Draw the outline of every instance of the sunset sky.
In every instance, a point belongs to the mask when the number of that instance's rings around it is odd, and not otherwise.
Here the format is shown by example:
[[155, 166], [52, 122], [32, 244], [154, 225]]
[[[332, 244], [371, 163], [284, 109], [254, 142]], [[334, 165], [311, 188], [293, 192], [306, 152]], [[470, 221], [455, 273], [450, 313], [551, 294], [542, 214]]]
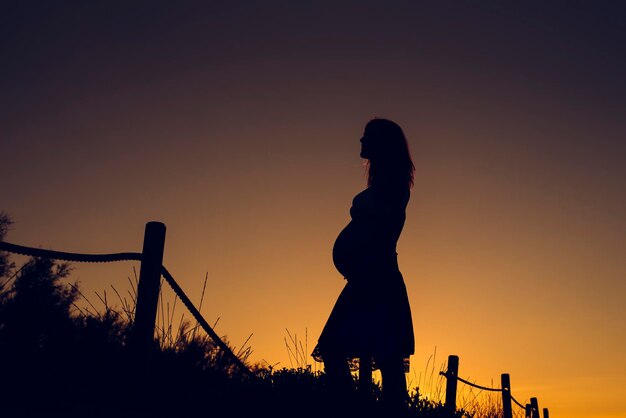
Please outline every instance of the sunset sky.
[[[156, 220], [168, 225], [164, 264], [197, 304], [206, 272], [209, 280], [201, 313], [238, 347], [251, 333], [252, 361], [290, 366], [284, 339], [288, 330], [312, 348], [345, 281], [332, 265], [331, 248], [338, 233], [348, 222], [351, 199], [366, 186], [359, 142], [365, 123], [375, 116], [390, 118], [404, 128], [416, 165], [416, 180], [397, 252], [413, 309], [416, 349], [408, 379], [415, 383], [436, 349], [438, 368], [450, 353], [460, 356], [460, 375], [484, 385], [499, 386], [500, 373], [510, 372], [513, 394], [520, 402], [536, 396], [553, 417], [626, 417], [626, 97], [626, 12], [619, 2], [539, 1], [443, 1], [197, 2], [40, 2], [38, 6], [3, 5], [0, 15], [0, 208], [16, 221], [6, 240], [14, 243], [64, 251], [99, 253], [141, 250], [145, 222]], [[134, 262], [101, 265], [75, 265], [73, 276], [89, 298], [112, 285], [126, 292]]]

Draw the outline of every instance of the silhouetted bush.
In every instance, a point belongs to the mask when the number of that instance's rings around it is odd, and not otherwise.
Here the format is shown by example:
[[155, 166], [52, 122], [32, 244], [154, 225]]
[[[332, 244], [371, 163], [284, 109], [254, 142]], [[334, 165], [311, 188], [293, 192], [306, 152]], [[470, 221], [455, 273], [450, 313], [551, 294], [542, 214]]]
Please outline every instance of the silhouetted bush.
[[[134, 310], [134, 302], [123, 304], [121, 309], [110, 307], [104, 296], [102, 309], [78, 307], [82, 295], [77, 284], [67, 282], [71, 271], [68, 264], [41, 258], [32, 258], [17, 270], [6, 254], [0, 253], [0, 357], [2, 361], [0, 388], [2, 399], [0, 410], [2, 417], [166, 417], [209, 416], [227, 415], [233, 417], [314, 417], [337, 416], [386, 417], [391, 416], [380, 401], [380, 387], [375, 386], [367, 399], [356, 390], [356, 381], [352, 389], [338, 396], [326, 387], [324, 374], [305, 367], [275, 369], [252, 365], [256, 378], [252, 379], [239, 372], [214, 342], [187, 322], [182, 323], [174, 336], [171, 330], [158, 329], [150, 352], [138, 355], [127, 346]], [[443, 417], [442, 405], [422, 398], [415, 392], [405, 417]], [[11, 222], [6, 215], [0, 213], [0, 239], [4, 239]]]

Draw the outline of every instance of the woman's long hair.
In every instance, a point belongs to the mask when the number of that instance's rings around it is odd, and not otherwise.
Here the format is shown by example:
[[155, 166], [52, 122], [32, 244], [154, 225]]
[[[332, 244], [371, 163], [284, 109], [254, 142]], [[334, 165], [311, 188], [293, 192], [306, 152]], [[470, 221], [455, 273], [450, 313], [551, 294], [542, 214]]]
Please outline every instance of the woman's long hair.
[[367, 183], [369, 187], [378, 184], [413, 187], [415, 166], [412, 160], [406, 138], [400, 126], [394, 122], [386, 119], [378, 118], [374, 118], [366, 125], [365, 132], [367, 136], [372, 138], [377, 143], [375, 156], [367, 160], [366, 167], [368, 180]]

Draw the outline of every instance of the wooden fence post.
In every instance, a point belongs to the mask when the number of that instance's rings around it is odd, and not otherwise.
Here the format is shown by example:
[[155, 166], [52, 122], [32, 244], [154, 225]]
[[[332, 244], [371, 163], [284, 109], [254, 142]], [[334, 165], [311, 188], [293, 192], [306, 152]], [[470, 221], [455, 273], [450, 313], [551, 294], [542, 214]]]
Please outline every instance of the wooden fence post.
[[531, 404], [526, 404], [525, 407], [525, 418], [531, 418], [531, 414], [532, 408]]
[[536, 397], [534, 397], [530, 399], [531, 404], [532, 412], [531, 418], [540, 418], [539, 412], [538, 401]]
[[543, 418], [549, 418], [549, 412], [548, 408], [543, 408]]
[[444, 407], [448, 414], [453, 414], [456, 410], [456, 402], [457, 382], [459, 363], [459, 357], [455, 355], [449, 355], [448, 360], [448, 364], [446, 376], [447, 378], [445, 403]]
[[502, 401], [503, 405], [503, 418], [512, 418], [511, 390], [510, 378], [510, 374], [501, 374]]
[[148, 222], [145, 227], [145, 231], [137, 295], [136, 309], [132, 334], [132, 343], [138, 353], [146, 353], [153, 341], [159, 293], [162, 261], [163, 257], [166, 228], [164, 224], [159, 222]]

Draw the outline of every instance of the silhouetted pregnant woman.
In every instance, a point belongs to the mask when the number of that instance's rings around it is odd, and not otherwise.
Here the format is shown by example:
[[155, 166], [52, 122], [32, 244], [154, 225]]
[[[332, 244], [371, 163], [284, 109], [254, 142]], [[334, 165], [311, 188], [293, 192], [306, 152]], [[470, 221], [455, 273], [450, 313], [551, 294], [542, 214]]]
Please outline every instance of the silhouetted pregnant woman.
[[324, 362], [325, 371], [331, 383], [337, 387], [348, 386], [351, 381], [349, 362], [358, 358], [372, 358], [375, 366], [381, 370], [384, 401], [390, 405], [401, 405], [407, 398], [405, 374], [408, 370], [408, 359], [414, 352], [414, 338], [411, 312], [403, 277], [398, 267], [396, 245], [405, 221], [405, 212], [413, 182], [414, 167], [403, 131], [396, 123], [385, 119], [373, 119], [366, 126], [361, 142], [361, 157], [367, 159], [368, 187], [353, 199], [350, 211], [351, 220], [338, 236], [333, 249], [333, 260], [337, 269], [347, 281], [318, 340], [313, 356], [316, 360]]

